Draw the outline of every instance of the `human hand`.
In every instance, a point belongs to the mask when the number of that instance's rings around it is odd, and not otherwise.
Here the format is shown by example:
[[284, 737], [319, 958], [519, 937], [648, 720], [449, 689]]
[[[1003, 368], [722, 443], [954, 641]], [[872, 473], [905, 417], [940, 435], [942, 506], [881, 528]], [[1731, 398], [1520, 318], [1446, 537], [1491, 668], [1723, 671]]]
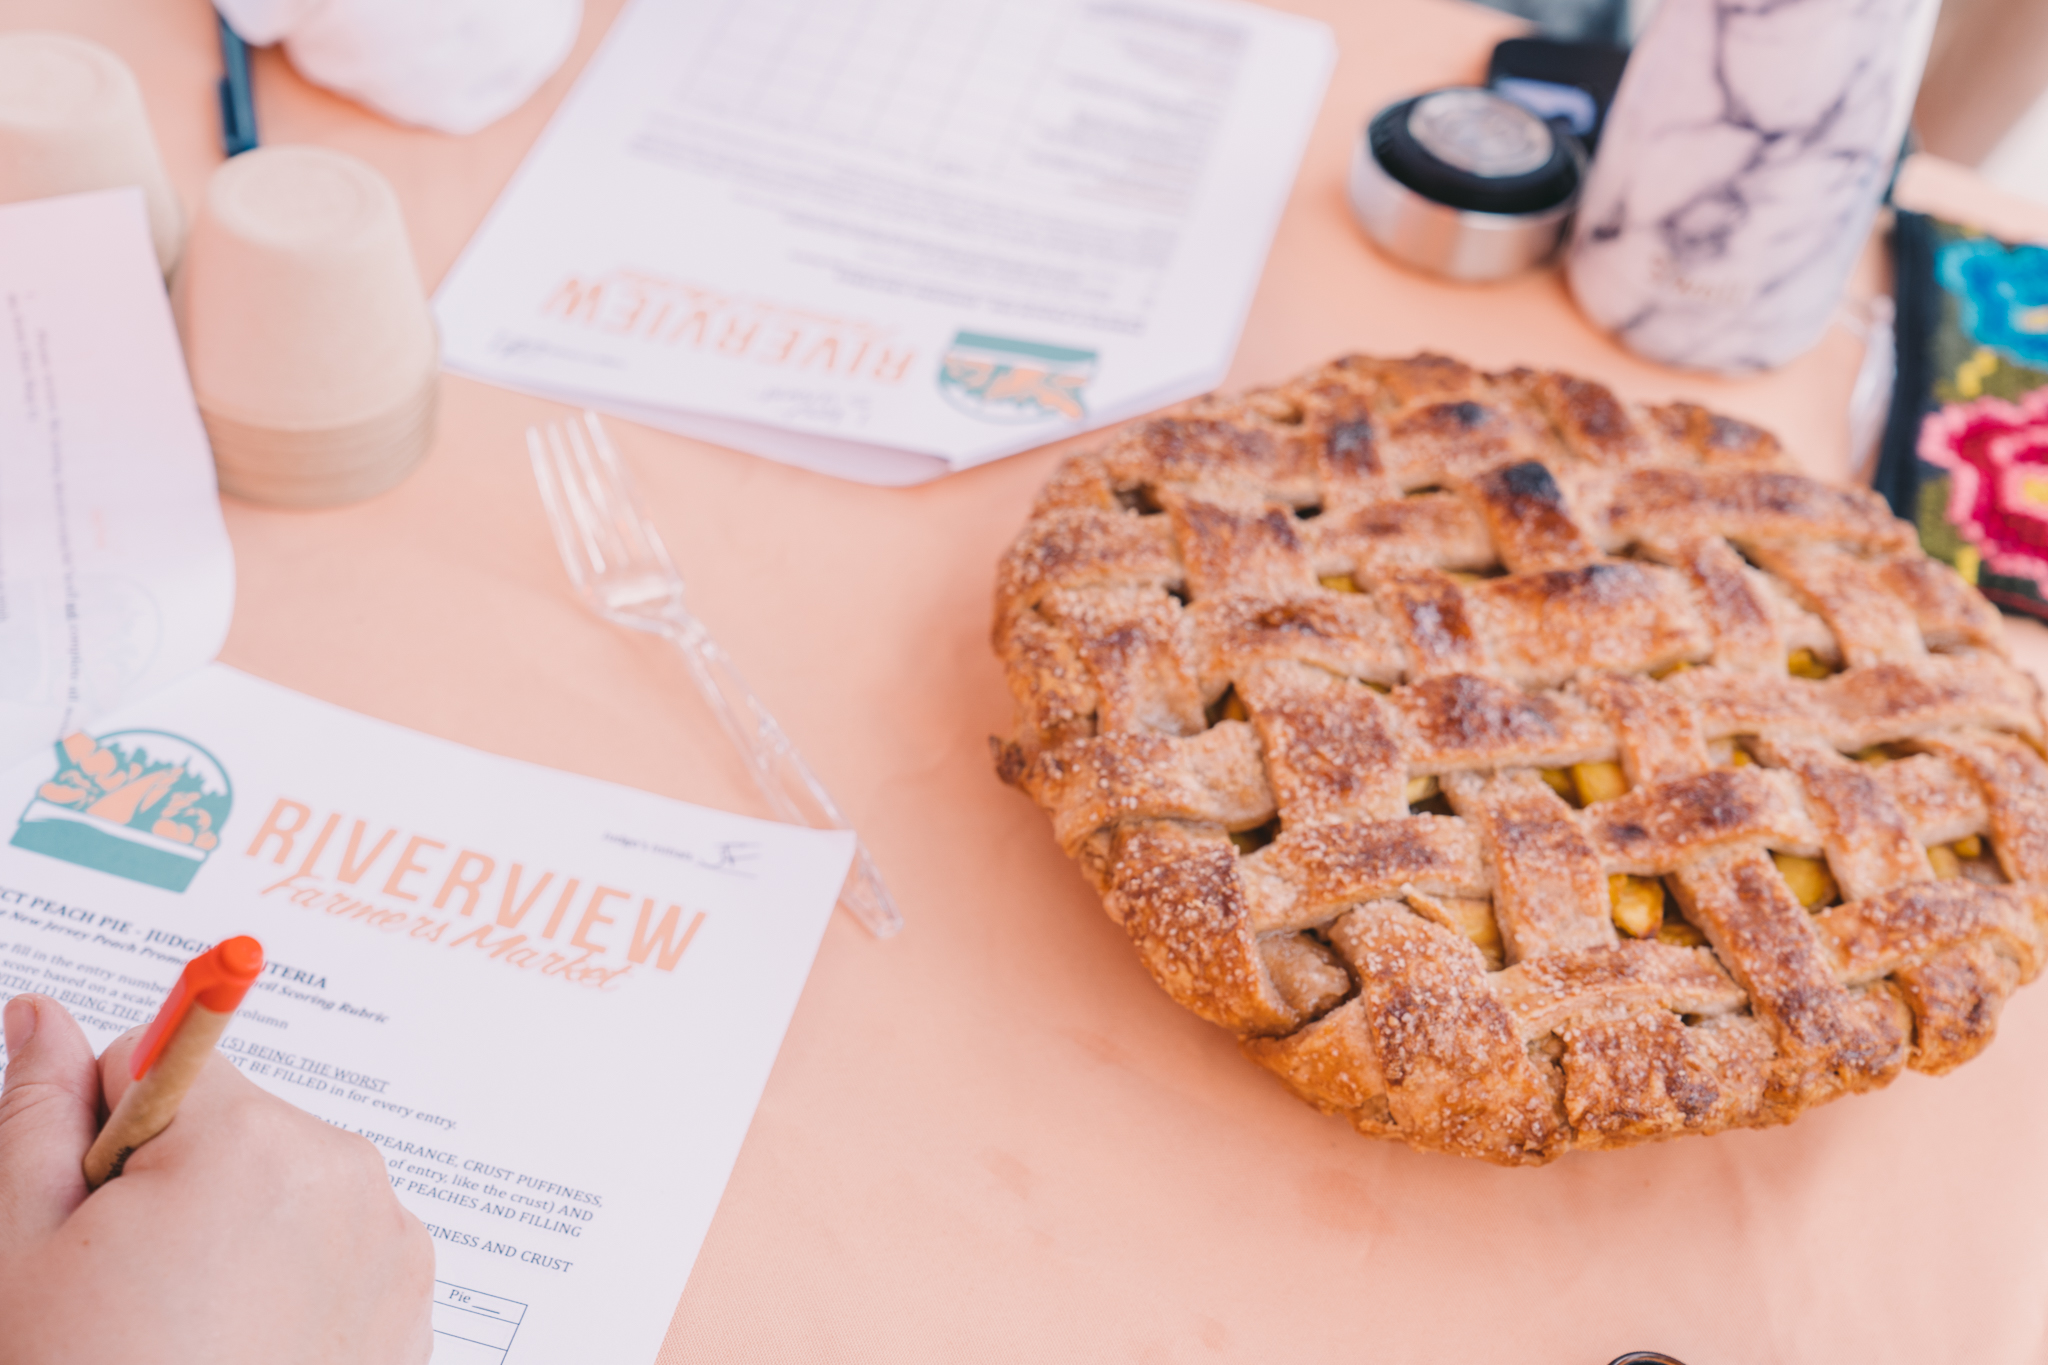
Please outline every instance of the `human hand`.
[[433, 1249], [422, 1224], [396, 1202], [377, 1149], [263, 1091], [218, 1055], [210, 1060], [166, 1131], [133, 1152], [121, 1175], [88, 1196], [80, 1165], [100, 1122], [129, 1085], [127, 1062], [140, 1030], [121, 1037], [97, 1063], [78, 1024], [52, 999], [28, 994], [7, 1002], [4, 1018], [8, 1062], [0, 1098], [0, 1365], [48, 1365], [52, 1362], [205, 1362], [212, 1365], [416, 1365], [430, 1356]]

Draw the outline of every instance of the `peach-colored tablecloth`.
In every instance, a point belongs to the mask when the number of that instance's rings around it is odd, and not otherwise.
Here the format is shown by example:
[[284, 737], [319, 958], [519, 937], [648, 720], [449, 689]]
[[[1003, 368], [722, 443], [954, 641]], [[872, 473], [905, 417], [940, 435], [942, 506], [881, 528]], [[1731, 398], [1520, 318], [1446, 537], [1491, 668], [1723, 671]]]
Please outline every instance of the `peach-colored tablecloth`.
[[[1153, 987], [1032, 806], [992, 778], [985, 737], [1006, 727], [1008, 698], [985, 642], [992, 567], [1059, 452], [1051, 448], [911, 491], [869, 490], [624, 424], [617, 428], [707, 618], [861, 827], [908, 914], [908, 933], [881, 945], [841, 917], [828, 937], [661, 1358], [665, 1360], [1441, 1362], [1599, 1365], [1628, 1348], [1657, 1347], [1694, 1364], [2040, 1360], [2048, 1349], [2048, 984], [2017, 996], [1990, 1053], [1946, 1079], [1907, 1075], [1884, 1093], [1842, 1101], [1791, 1126], [1505, 1170], [1368, 1141], [1303, 1106]], [[673, 659], [586, 616], [569, 595], [526, 470], [522, 430], [560, 407], [451, 377], [432, 458], [400, 490], [354, 509], [299, 515], [228, 503], [241, 589], [226, 661], [324, 699], [485, 749], [693, 800], [752, 809], [744, 781]], [[1665, 372], [1628, 357], [1580, 322], [1551, 274], [1483, 290], [1448, 287], [1391, 269], [1356, 237], [1342, 204], [1344, 154], [1365, 116], [1398, 93], [1475, 77], [1509, 20], [1445, 0], [1289, 0], [1336, 27], [1342, 55], [1230, 380], [1271, 381], [1343, 351], [1439, 348], [1487, 365], [1538, 364], [1597, 374], [1632, 397], [1688, 396], [1771, 425], [1817, 470], [1845, 467], [1844, 403], [1860, 348], [1840, 330], [1783, 373], [1736, 384]], [[256, 98], [266, 140], [336, 145], [375, 164], [397, 185], [430, 288], [473, 231], [618, 8], [592, 0], [575, 59], [526, 108], [479, 136], [460, 139], [398, 129], [299, 81], [273, 52], [258, 55]], [[106, 42], [137, 68], [178, 187], [189, 206], [219, 157], [212, 17], [201, 0], [0, 0], [0, 28], [64, 27]], [[1968, 174], [1931, 165], [1914, 171], [1913, 196], [2015, 231], [2048, 229], [2048, 214], [1998, 202]], [[661, 1085], [663, 1051], [716, 1040], [619, 1038]], [[592, 1133], [626, 1168], [663, 1158], [625, 1134]]]

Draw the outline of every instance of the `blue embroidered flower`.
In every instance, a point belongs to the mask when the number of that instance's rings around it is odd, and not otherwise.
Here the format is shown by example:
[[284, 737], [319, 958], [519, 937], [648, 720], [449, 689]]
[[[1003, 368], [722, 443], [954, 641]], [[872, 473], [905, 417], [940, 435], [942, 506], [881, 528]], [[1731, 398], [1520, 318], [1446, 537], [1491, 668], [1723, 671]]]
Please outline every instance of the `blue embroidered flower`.
[[1940, 249], [1936, 271], [1941, 284], [1960, 299], [1962, 327], [1972, 339], [2016, 364], [2048, 370], [2048, 249], [2034, 245], [2008, 246], [1992, 239], [1978, 238], [1951, 242]]

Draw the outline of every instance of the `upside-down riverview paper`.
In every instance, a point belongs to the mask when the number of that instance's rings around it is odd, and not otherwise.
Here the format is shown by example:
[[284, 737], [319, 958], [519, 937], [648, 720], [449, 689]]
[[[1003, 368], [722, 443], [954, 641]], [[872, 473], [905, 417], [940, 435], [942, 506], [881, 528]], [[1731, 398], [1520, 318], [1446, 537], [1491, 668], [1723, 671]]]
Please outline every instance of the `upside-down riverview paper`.
[[634, 0], [436, 297], [448, 366], [496, 382], [550, 393], [767, 456], [875, 483], [912, 483], [1135, 414], [1214, 386], [1226, 371], [1335, 55], [1323, 24], [1232, 0], [951, 0]]

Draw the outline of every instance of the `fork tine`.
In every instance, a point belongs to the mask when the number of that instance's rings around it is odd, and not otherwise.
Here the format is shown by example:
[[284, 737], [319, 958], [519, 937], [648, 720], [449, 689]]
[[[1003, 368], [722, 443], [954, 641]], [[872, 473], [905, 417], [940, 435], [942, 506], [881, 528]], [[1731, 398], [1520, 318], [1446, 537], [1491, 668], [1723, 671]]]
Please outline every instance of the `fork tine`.
[[575, 428], [555, 422], [529, 431], [529, 443], [562, 556], [579, 591], [596, 592], [604, 576], [633, 564], [636, 558], [630, 521], [620, 517], [604, 471], [597, 467]]
[[567, 494], [567, 508], [596, 578], [630, 561], [630, 551], [620, 544], [619, 527], [606, 502], [605, 489], [576, 435], [575, 428], [551, 423], [546, 433], [557, 472]]
[[597, 413], [585, 409], [579, 423], [568, 425], [567, 436], [600, 519], [613, 529], [623, 557], [614, 567], [633, 566], [680, 580], [657, 529], [643, 511], [630, 471], [611, 443]]
[[546, 428], [535, 425], [527, 429], [526, 437], [533, 472], [560, 556], [574, 588], [580, 593], [587, 590], [593, 573], [588, 541], [581, 533], [580, 518], [575, 510], [570, 482], [555, 453], [558, 442], [553, 426]]
[[574, 424], [559, 424], [551, 428], [551, 435], [557, 443], [557, 458], [579, 496], [576, 508], [594, 557], [600, 561], [599, 572], [621, 569], [634, 561], [630, 523], [620, 516], [608, 471], [598, 469], [591, 450]]

